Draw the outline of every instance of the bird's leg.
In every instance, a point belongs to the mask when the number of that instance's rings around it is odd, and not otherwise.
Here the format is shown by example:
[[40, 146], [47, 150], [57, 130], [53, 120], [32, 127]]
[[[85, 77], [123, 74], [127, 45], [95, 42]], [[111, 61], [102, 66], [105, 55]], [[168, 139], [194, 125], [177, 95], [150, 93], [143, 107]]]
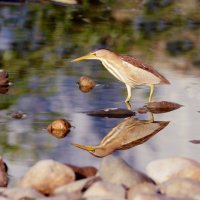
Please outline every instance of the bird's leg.
[[130, 86], [126, 84], [126, 88], [127, 88], [128, 95], [125, 101], [125, 102], [129, 102], [131, 98], [131, 86]]
[[152, 84], [150, 85], [150, 89], [149, 102], [153, 101], [152, 100], [152, 96], [154, 91], [154, 85]]

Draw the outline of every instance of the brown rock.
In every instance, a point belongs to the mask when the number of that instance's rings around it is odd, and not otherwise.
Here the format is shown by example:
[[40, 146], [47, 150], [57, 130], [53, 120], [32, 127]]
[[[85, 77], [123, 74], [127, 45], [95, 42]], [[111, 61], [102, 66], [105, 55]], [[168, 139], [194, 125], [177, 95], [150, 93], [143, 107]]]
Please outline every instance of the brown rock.
[[52, 123], [48, 125], [47, 129], [49, 133], [58, 138], [62, 138], [66, 136], [70, 131], [71, 125], [67, 120], [63, 119], [59, 119], [52, 122]]
[[85, 76], [81, 76], [78, 83], [79, 85], [79, 89], [83, 92], [88, 92], [94, 88], [95, 86], [95, 82], [91, 79], [90, 78]]
[[184, 198], [190, 198], [195, 200], [199, 200], [200, 198], [200, 181], [198, 181], [186, 178], [173, 178], [175, 179], [171, 179], [159, 185], [160, 191], [161, 193], [171, 197]]
[[75, 180], [75, 175], [72, 169], [69, 167], [58, 162], [51, 160], [42, 160], [35, 164], [25, 175], [22, 179], [20, 185], [23, 187], [30, 187], [35, 189], [47, 195], [52, 194], [55, 189], [56, 188], [69, 183]]
[[7, 175], [8, 168], [6, 164], [2, 159], [1, 157], [0, 159], [0, 187], [6, 187], [8, 183], [8, 173]]
[[190, 159], [188, 159], [180, 157], [174, 157], [172, 158], [162, 159], [150, 162], [146, 167], [147, 173], [156, 183], [161, 183], [175, 177], [177, 178], [180, 177], [185, 178], [189, 178], [200, 181], [200, 164], [197, 162]]
[[97, 172], [97, 169], [95, 167], [89, 166], [84, 167], [80, 167], [73, 165], [67, 164], [68, 166], [72, 168], [72, 169], [75, 173], [76, 177], [76, 180], [78, 180], [90, 177], [95, 176]]
[[20, 111], [14, 111], [16, 112], [12, 112], [11, 115], [12, 118], [19, 119], [26, 117], [26, 114]]
[[139, 184], [135, 186], [130, 187], [130, 189], [128, 191], [128, 200], [132, 200], [137, 196], [135, 195], [142, 194], [156, 194], [158, 189], [156, 187], [153, 183], [142, 183], [140, 184]]

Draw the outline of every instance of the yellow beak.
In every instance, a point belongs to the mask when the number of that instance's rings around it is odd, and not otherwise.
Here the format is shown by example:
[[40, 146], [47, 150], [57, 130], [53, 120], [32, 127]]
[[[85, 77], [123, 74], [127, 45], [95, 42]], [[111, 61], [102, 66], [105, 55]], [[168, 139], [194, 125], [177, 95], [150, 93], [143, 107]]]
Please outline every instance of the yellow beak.
[[73, 60], [70, 62], [75, 62], [87, 59], [96, 59], [96, 56], [92, 54], [88, 54], [88, 55], [83, 56]]
[[71, 144], [74, 145], [76, 147], [80, 148], [87, 151], [95, 151], [95, 148], [91, 146], [86, 146], [78, 144]]

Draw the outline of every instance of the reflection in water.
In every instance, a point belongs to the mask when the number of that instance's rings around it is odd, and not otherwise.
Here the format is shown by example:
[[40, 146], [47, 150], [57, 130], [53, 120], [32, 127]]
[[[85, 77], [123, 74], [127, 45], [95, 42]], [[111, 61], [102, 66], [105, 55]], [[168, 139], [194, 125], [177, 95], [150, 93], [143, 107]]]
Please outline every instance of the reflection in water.
[[169, 121], [152, 121], [142, 120], [136, 119], [132, 117], [128, 117], [130, 118], [126, 118], [111, 130], [102, 140], [99, 145], [95, 146], [85, 146], [78, 144], [72, 144], [75, 146], [82, 149], [86, 150], [92, 154], [93, 155], [99, 157], [103, 157], [108, 155], [117, 150], [123, 150], [128, 149], [145, 142], [149, 139], [154, 135], [164, 128], [169, 124]]
[[165, 101], [161, 101], [159, 102], [150, 102], [146, 105], [138, 109], [137, 108], [138, 113], [145, 113], [149, 112], [154, 113], [156, 114], [169, 112], [180, 108], [181, 107], [183, 106], [177, 103]]

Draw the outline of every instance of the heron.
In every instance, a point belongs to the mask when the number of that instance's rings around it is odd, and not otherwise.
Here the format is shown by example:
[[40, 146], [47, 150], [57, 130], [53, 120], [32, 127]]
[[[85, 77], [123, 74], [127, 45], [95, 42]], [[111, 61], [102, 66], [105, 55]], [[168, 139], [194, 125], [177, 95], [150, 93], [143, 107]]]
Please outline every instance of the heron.
[[105, 49], [99, 49], [101, 50], [94, 51], [84, 56], [72, 60], [72, 62], [75, 62], [87, 59], [92, 60], [100, 60], [104, 67], [115, 77], [122, 82], [125, 83], [127, 90], [127, 97], [124, 102], [129, 102], [131, 98], [131, 88], [133, 88], [136, 86], [142, 85], [146, 85], [150, 86], [150, 92], [148, 101], [150, 102], [152, 101], [152, 97], [154, 90], [154, 85], [159, 84], [170, 84], [170, 83], [167, 79], [151, 66], [147, 64], [132, 56], [126, 55], [121, 55], [117, 54]]

